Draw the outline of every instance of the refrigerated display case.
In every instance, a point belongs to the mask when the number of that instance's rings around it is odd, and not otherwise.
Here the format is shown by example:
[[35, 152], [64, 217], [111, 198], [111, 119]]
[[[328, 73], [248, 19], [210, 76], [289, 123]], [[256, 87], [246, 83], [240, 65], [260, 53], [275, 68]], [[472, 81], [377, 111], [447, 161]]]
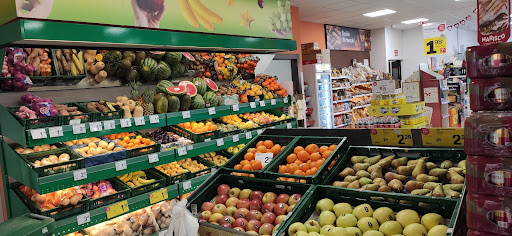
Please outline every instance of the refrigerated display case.
[[303, 72], [304, 76], [304, 80], [310, 87], [306, 93], [306, 95], [311, 97], [311, 102], [308, 103], [313, 107], [311, 117], [315, 122], [315, 128], [332, 129], [334, 125], [333, 116], [331, 81], [331, 68], [330, 64], [311, 64], [309, 65], [304, 65]]

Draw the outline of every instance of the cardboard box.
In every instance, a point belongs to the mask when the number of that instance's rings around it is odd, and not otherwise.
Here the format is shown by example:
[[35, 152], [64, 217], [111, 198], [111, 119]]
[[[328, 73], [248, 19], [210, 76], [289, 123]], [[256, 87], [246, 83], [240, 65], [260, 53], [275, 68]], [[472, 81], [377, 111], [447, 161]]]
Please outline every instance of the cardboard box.
[[386, 105], [388, 106], [371, 105], [369, 108], [369, 114], [372, 116], [399, 116], [414, 115], [419, 114], [424, 112], [425, 108], [425, 103], [423, 102], [420, 102], [416, 103], [410, 103], [399, 105]]

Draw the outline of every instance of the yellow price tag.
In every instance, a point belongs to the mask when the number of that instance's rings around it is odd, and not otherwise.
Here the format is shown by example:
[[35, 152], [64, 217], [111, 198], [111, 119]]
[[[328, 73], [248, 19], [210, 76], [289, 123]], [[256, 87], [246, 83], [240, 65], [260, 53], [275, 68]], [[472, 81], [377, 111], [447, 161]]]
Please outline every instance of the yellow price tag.
[[447, 54], [446, 37], [434, 37], [436, 38], [432, 38], [424, 39], [424, 51], [425, 55]]
[[149, 194], [150, 205], [151, 204], [152, 204], [168, 199], [168, 194], [167, 189], [162, 189], [160, 190], [159, 190]]
[[118, 216], [128, 212], [129, 210], [129, 208], [127, 200], [121, 202], [114, 204], [113, 204], [107, 207], [106, 208], [107, 219], [110, 219]]
[[464, 128], [422, 128], [421, 130], [423, 147], [424, 146], [447, 147], [464, 147]]
[[372, 142], [373, 145], [386, 146], [413, 146], [412, 133], [410, 129], [372, 129], [370, 130]]

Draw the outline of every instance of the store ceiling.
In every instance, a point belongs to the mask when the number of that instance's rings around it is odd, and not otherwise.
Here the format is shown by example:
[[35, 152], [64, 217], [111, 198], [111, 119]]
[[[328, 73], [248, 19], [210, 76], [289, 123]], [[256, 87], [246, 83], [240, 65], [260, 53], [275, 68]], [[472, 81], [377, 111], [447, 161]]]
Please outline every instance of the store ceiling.
[[[363, 29], [374, 29], [393, 26], [398, 29], [410, 29], [418, 27], [417, 23], [406, 25], [400, 22], [420, 18], [427, 18], [431, 22], [436, 22], [445, 21], [449, 24], [454, 24], [471, 15], [471, 21], [466, 20], [466, 24], [460, 27], [470, 30], [476, 31], [476, 22], [477, 16], [472, 12], [476, 7], [476, 0], [371, 0], [290, 0], [292, 6], [298, 7], [300, 12], [300, 19], [303, 21], [325, 24], [330, 24]], [[364, 16], [362, 14], [377, 11], [387, 9], [395, 10], [396, 13], [388, 15], [372, 18]]]

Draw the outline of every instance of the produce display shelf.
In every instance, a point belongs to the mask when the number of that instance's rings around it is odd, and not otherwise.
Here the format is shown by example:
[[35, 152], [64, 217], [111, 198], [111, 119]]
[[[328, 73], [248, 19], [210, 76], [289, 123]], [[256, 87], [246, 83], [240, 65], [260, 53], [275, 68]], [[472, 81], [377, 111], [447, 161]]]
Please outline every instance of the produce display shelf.
[[[269, 100], [265, 100], [257, 102], [252, 102], [239, 104], [238, 107], [239, 111], [235, 111], [232, 105], [232, 114], [242, 114], [248, 112], [254, 112], [282, 107], [291, 105], [291, 97], [289, 96], [286, 98], [280, 98]], [[264, 102], [265, 106], [261, 106], [263, 101]], [[255, 108], [251, 108], [251, 104], [253, 104], [253, 106]], [[276, 103], [273, 105], [271, 104]]]
[[346, 110], [348, 111], [337, 112], [333, 114], [334, 116], [348, 113], [352, 112], [352, 110]]
[[351, 87], [349, 86], [347, 87], [340, 87], [332, 88], [333, 91], [336, 90], [348, 89]]
[[332, 102], [335, 103], [346, 102], [351, 101], [352, 98], [349, 98], [345, 99], [334, 101]]
[[364, 97], [365, 96], [372, 95], [372, 93], [368, 93], [364, 94], [361, 94], [352, 96], [352, 98]]

